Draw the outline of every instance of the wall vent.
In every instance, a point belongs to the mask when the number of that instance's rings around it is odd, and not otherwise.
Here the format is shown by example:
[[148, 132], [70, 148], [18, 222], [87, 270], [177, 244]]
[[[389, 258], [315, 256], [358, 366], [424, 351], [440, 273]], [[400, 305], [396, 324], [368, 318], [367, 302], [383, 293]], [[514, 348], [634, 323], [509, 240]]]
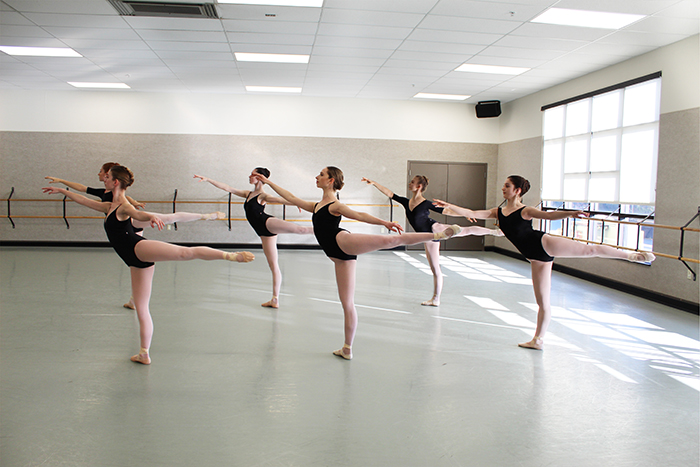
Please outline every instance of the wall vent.
[[127, 16], [173, 17], [188, 18], [219, 18], [213, 3], [182, 3], [146, 1], [118, 0], [108, 0], [121, 16]]

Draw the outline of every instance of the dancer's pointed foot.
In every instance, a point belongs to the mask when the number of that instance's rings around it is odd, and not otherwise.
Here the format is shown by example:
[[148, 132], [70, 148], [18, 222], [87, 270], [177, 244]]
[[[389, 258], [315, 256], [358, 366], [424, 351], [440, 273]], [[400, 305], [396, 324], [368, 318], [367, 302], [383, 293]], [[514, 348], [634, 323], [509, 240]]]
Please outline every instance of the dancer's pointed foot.
[[222, 220], [226, 219], [226, 214], [223, 212], [218, 211], [214, 212], [205, 214], [202, 214], [202, 220]]
[[525, 343], [519, 343], [518, 346], [522, 348], [526, 348], [536, 350], [543, 350], [543, 339], [539, 337], [535, 336], [532, 340]]
[[653, 253], [649, 252], [636, 251], [628, 254], [627, 260], [631, 262], [647, 263], [651, 262], [655, 260], [655, 256]]
[[460, 233], [461, 227], [455, 224], [450, 226], [446, 229], [440, 232], [436, 232], [434, 235], [434, 240], [441, 240], [448, 239]]
[[261, 304], [262, 307], [266, 307], [275, 308], [275, 309], [279, 308], [279, 302], [278, 297], [273, 297], [271, 300], [265, 303]]
[[420, 304], [423, 306], [431, 306], [436, 307], [440, 305], [440, 303], [439, 299], [433, 298], [431, 300], [425, 301]]
[[505, 236], [501, 229], [493, 229], [493, 231], [492, 235], [497, 237], [501, 237]]
[[139, 353], [139, 354], [135, 355], [131, 357], [131, 361], [134, 362], [146, 365], [150, 365], [151, 364], [151, 360], [148, 351], [148, 349], [143, 349], [143, 347]]
[[133, 300], [133, 296], [132, 296], [127, 303], [124, 304], [123, 307], [128, 309], [135, 310], [135, 305]]
[[255, 257], [251, 252], [245, 251], [240, 252], [225, 252], [225, 259], [229, 261], [233, 261], [238, 262], [245, 263], [253, 261]]
[[333, 355], [340, 357], [347, 360], [351, 360], [352, 358], [352, 353], [351, 346], [344, 344], [342, 348], [333, 352]]

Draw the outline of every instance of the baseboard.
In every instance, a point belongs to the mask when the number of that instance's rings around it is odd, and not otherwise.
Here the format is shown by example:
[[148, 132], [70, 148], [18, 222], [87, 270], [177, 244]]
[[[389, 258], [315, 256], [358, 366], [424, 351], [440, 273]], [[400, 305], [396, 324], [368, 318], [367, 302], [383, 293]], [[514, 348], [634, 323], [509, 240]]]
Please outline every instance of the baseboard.
[[[627, 284], [604, 277], [582, 271], [555, 263], [553, 266], [553, 270], [610, 288], [681, 310], [700, 316], [700, 304], [680, 299], [670, 296]], [[486, 247], [485, 251], [491, 251], [524, 261], [526, 261], [525, 257], [517, 252], [497, 247]]]

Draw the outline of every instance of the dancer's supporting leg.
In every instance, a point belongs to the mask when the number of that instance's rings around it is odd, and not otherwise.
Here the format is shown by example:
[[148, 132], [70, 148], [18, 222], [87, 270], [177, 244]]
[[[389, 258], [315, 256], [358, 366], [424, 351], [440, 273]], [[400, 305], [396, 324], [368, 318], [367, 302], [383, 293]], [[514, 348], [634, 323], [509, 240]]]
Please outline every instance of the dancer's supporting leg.
[[273, 295], [271, 300], [260, 305], [264, 307], [279, 308], [279, 297], [281, 286], [282, 276], [278, 261], [277, 240], [277, 236], [273, 236], [271, 237], [260, 237], [262, 243], [263, 251], [267, 260], [270, 269], [272, 273], [273, 285]]
[[440, 266], [440, 242], [428, 242], [424, 244], [427, 259], [433, 275], [434, 285], [434, 292], [432, 297], [430, 300], [422, 302], [421, 305], [426, 306], [439, 306], [440, 302], [441, 293], [443, 285], [443, 277]]
[[524, 343], [518, 344], [521, 347], [539, 350], [543, 350], [543, 339], [549, 325], [551, 318], [551, 307], [550, 303], [551, 287], [551, 274], [553, 262], [547, 262], [531, 260], [531, 272], [532, 280], [536, 302], [538, 306], [537, 323], [535, 334], [532, 340]]
[[348, 360], [352, 359], [352, 346], [356, 331], [358, 320], [357, 314], [354, 303], [355, 284], [356, 276], [356, 260], [342, 260], [330, 258], [335, 264], [335, 269], [336, 279], [339, 297], [343, 308], [344, 316], [344, 344], [342, 348], [333, 352], [333, 354]]
[[[273, 296], [271, 300], [260, 306], [266, 307], [279, 308], [279, 295], [281, 288], [282, 277], [278, 262], [277, 237], [260, 237], [262, 242], [263, 250], [268, 262], [273, 278]], [[268, 230], [275, 234], [313, 234], [313, 227], [309, 226], [306, 227], [295, 223], [275, 218], [268, 218], [265, 225]]]
[[151, 361], [149, 354], [149, 350], [153, 333], [153, 322], [150, 313], [149, 307], [152, 285], [152, 281], [155, 269], [155, 265], [147, 268], [143, 268], [130, 267], [131, 275], [131, 282], [135, 306], [140, 328], [140, 349], [139, 354], [132, 356], [131, 360], [135, 362], [148, 365]]
[[350, 233], [346, 231], [339, 232], [336, 237], [337, 242], [342, 251], [349, 255], [358, 255], [382, 249], [387, 249], [405, 245], [410, 245], [432, 241], [436, 239], [444, 239], [449, 238], [460, 231], [460, 226], [454, 225], [443, 232], [431, 233], [406, 233], [399, 235], [373, 234], [364, 234]]
[[254, 255], [247, 251], [231, 253], [207, 247], [184, 247], [154, 240], [144, 240], [137, 243], [134, 250], [137, 256], [141, 261], [148, 262], [171, 261], [186, 261], [195, 259], [199, 259], [208, 261], [215, 260], [226, 260], [240, 262], [248, 262], [254, 260]]

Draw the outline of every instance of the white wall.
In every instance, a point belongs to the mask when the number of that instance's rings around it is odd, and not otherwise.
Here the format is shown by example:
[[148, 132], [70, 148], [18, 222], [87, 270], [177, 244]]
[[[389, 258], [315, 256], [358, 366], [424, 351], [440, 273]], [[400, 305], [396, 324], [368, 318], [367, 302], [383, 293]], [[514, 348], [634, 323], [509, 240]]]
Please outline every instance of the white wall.
[[47, 132], [166, 134], [293, 136], [424, 141], [498, 143], [499, 119], [476, 119], [473, 104], [422, 101], [400, 101], [357, 99], [307, 98], [303, 97], [199, 94], [133, 93], [126, 91], [84, 91], [47, 92], [2, 90], [0, 94], [0, 131], [24, 131]]

